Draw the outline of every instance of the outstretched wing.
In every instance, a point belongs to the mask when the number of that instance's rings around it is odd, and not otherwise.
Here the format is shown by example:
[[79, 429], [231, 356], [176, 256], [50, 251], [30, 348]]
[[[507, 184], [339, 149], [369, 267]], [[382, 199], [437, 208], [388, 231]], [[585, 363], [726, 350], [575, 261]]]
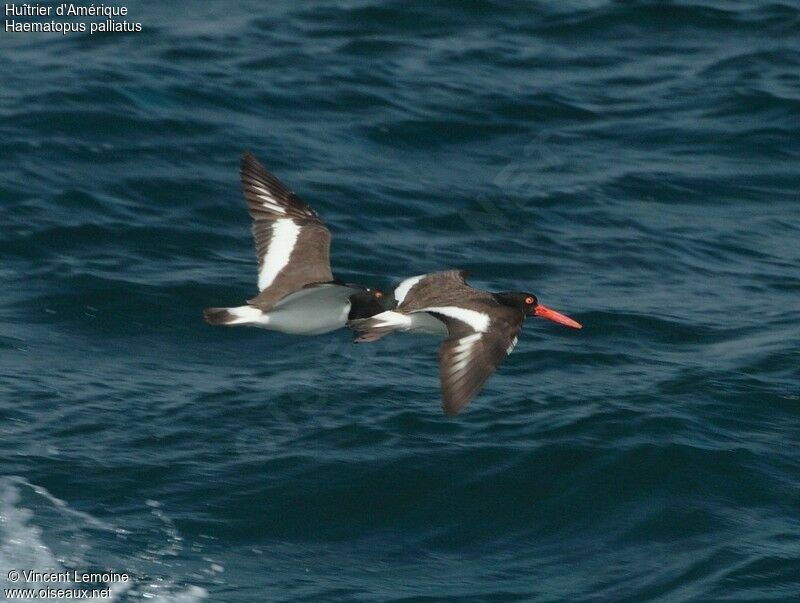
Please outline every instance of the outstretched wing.
[[445, 306], [425, 310], [445, 322], [449, 335], [439, 348], [441, 392], [444, 412], [449, 416], [455, 416], [472, 400], [505, 357], [510, 354], [517, 342], [517, 338], [523, 323], [523, 315], [513, 312], [493, 311], [492, 317], [482, 311], [452, 306]]
[[452, 304], [454, 300], [462, 299], [466, 293], [470, 298], [487, 294], [470, 288], [463, 279], [467, 272], [453, 270], [408, 277], [393, 288], [393, 308], [367, 318], [351, 320], [346, 324], [357, 333], [355, 343], [374, 341], [395, 331], [409, 331], [439, 335], [443, 335], [445, 331], [444, 324], [439, 320], [423, 311], [426, 306]]
[[406, 279], [397, 285], [394, 290], [394, 296], [397, 302], [399, 311], [410, 312], [418, 311], [429, 305], [445, 305], [466, 296], [472, 298], [488, 294], [472, 288], [464, 280], [468, 272], [457, 270], [439, 272], [420, 275]]
[[288, 294], [312, 283], [332, 281], [329, 253], [331, 235], [317, 213], [264, 168], [252, 154], [246, 153], [242, 156], [240, 172], [243, 190], [253, 222], [252, 229], [258, 260], [258, 287], [261, 294], [247, 303], [267, 311], [279, 300]]

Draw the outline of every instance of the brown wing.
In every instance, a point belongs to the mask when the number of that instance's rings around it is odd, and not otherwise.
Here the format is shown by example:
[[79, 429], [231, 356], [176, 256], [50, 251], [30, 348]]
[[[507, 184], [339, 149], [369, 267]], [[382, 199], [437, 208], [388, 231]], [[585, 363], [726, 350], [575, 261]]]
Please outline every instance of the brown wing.
[[330, 265], [329, 251], [331, 235], [317, 213], [264, 168], [252, 154], [246, 152], [241, 159], [241, 178], [243, 190], [253, 222], [252, 229], [258, 259], [259, 295], [247, 303], [268, 311], [278, 300], [308, 284], [333, 281]]
[[524, 319], [522, 315], [513, 311], [509, 308], [508, 312], [496, 309], [492, 313], [492, 319], [486, 332], [476, 331], [466, 323], [454, 318], [434, 314], [447, 325], [449, 335], [439, 348], [441, 390], [443, 410], [449, 416], [455, 416], [472, 400], [505, 357], [513, 350]]
[[465, 280], [468, 272], [459, 270], [449, 270], [412, 277], [401, 282], [394, 288], [394, 294], [399, 303], [396, 310], [404, 312], [415, 312], [431, 306], [449, 306], [464, 300], [491, 300], [491, 296], [486, 292], [470, 287]]

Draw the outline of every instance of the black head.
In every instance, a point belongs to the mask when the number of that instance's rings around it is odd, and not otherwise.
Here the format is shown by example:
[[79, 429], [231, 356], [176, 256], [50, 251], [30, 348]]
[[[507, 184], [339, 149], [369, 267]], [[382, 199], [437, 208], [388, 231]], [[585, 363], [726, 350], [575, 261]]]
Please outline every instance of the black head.
[[536, 296], [530, 293], [524, 292], [501, 292], [494, 295], [500, 303], [519, 309], [527, 316], [534, 316], [538, 304], [538, 300]]
[[578, 329], [582, 328], [581, 324], [565, 315], [559, 312], [540, 304], [536, 296], [530, 293], [522, 292], [504, 292], [495, 294], [495, 298], [501, 303], [519, 309], [526, 316], [532, 316], [547, 319], [565, 326]]
[[348, 316], [348, 320], [364, 318], [368, 318], [391, 308], [391, 303], [387, 296], [380, 290], [367, 288], [350, 296], [351, 307]]

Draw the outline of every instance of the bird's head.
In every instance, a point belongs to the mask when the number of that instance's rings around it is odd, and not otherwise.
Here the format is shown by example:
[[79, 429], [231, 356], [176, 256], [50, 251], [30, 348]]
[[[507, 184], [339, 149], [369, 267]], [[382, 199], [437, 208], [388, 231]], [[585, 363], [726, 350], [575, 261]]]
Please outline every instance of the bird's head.
[[350, 296], [351, 308], [348, 315], [348, 320], [364, 318], [368, 318], [387, 310], [392, 309], [393, 305], [391, 298], [379, 289], [366, 288]]
[[539, 303], [537, 298], [534, 294], [526, 292], [505, 292], [496, 294], [498, 301], [507, 305], [520, 309], [527, 316], [542, 318], [570, 327], [578, 329], [582, 328], [581, 324], [567, 316], [545, 306]]

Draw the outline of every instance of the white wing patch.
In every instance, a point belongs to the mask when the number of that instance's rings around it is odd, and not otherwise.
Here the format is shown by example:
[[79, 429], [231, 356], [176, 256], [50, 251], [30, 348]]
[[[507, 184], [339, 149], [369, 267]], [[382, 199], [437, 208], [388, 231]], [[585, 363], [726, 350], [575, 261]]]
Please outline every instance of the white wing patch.
[[269, 210], [279, 214], [286, 215], [286, 209], [280, 205], [274, 195], [264, 187], [254, 181], [248, 185], [256, 191], [263, 206]]
[[473, 348], [478, 340], [482, 337], [482, 333], [477, 332], [463, 337], [459, 339], [457, 344], [453, 349], [452, 364], [449, 371], [453, 374], [457, 374], [462, 372], [468, 367], [471, 357]]
[[507, 355], [511, 354], [518, 342], [518, 338], [516, 335], [511, 342], [509, 346], [506, 351], [506, 355]]
[[402, 303], [409, 292], [414, 286], [426, 276], [425, 274], [413, 277], [403, 280], [396, 288], [394, 294], [398, 305]]
[[488, 314], [470, 309], [453, 306], [446, 306], [442, 307], [428, 307], [421, 310], [423, 311], [436, 313], [462, 321], [478, 333], [482, 333], [488, 330], [490, 322], [490, 318]]
[[259, 272], [258, 285], [259, 290], [262, 291], [271, 285], [279, 273], [288, 263], [301, 229], [293, 220], [284, 218], [276, 220], [272, 226], [272, 236]]

